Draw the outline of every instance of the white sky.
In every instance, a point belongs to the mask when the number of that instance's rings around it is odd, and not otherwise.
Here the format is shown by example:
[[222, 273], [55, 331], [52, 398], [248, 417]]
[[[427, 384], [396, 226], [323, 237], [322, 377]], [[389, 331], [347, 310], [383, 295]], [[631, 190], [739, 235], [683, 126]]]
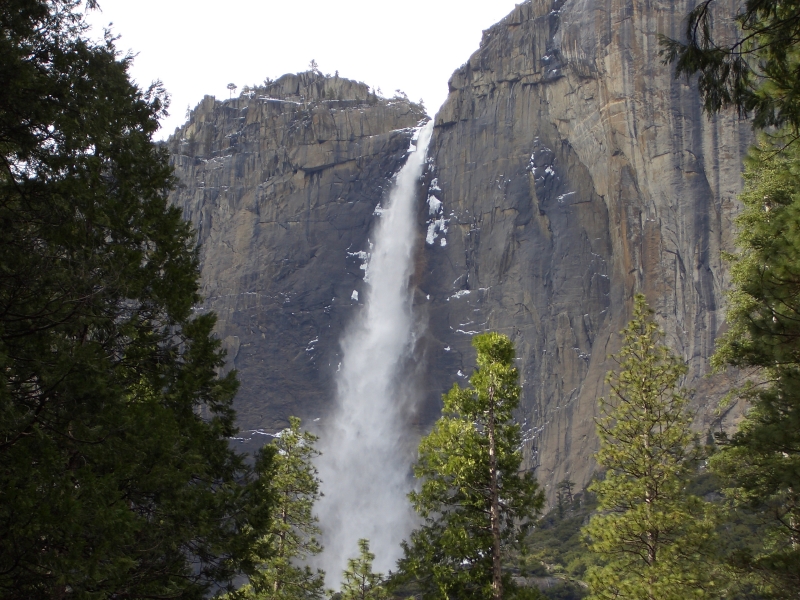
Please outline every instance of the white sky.
[[423, 97], [428, 113], [433, 115], [446, 97], [448, 77], [478, 48], [482, 32], [514, 9], [515, 0], [405, 0], [398, 2], [383, 0], [216, 0], [100, 0], [101, 12], [90, 12], [88, 21], [93, 24], [92, 37], [101, 37], [103, 28], [113, 21], [112, 31], [121, 37], [116, 46], [122, 51], [131, 50], [137, 54], [131, 76], [144, 88], [156, 79], [162, 80], [173, 99], [168, 117], [157, 137], [165, 137], [183, 122], [187, 105], [193, 107], [208, 93], [222, 100], [230, 95], [225, 86], [232, 81], [240, 88], [288, 73], [305, 71], [313, 58], [323, 73], [335, 73], [381, 88], [384, 96], [391, 96], [397, 88], [405, 91], [414, 102]]

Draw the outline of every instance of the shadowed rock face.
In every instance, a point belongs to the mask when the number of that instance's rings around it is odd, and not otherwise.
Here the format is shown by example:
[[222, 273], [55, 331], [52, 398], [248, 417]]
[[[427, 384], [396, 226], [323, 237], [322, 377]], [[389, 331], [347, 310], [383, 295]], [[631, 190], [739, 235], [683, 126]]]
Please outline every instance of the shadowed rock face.
[[[516, 341], [523, 392], [521, 415], [530, 433], [526, 448], [528, 463], [547, 487], [567, 477], [582, 487], [594, 471], [596, 401], [630, 311], [634, 292], [645, 292], [670, 345], [690, 363], [686, 384], [697, 389], [698, 430], [729, 425], [739, 409], [717, 418], [712, 410], [730, 383], [722, 377], [705, 378], [715, 340], [724, 325], [723, 296], [728, 277], [720, 253], [730, 249], [743, 152], [751, 140], [749, 126], [728, 115], [705, 117], [697, 91], [659, 62], [657, 34], [679, 37], [689, 1], [537, 0], [519, 5], [508, 17], [485, 32], [480, 49], [451, 77], [449, 98], [436, 117], [427, 182], [429, 197], [419, 205], [419, 238], [413, 282], [420, 327], [414, 369], [421, 377], [424, 406], [435, 408], [441, 393], [471, 372], [475, 359], [469, 343], [475, 332], [498, 329]], [[206, 97], [168, 144], [181, 186], [171, 197], [198, 229], [205, 305], [219, 314], [218, 332], [243, 383], [235, 404], [243, 430], [284, 427], [291, 413], [309, 421], [323, 414], [334, 396], [333, 379], [339, 360], [339, 338], [359, 301], [351, 299], [363, 284], [362, 259], [377, 206], [404, 160], [413, 128], [424, 116], [421, 108], [403, 99], [379, 100], [358, 82], [308, 73], [288, 76], [225, 103]], [[418, 420], [423, 429], [436, 414], [423, 409]], [[723, 0], [720, 14], [734, 14], [733, 0]]]
[[311, 73], [284, 76], [272, 84], [223, 103], [207, 96], [192, 112], [188, 122], [167, 143], [180, 185], [170, 198], [193, 223], [199, 234], [204, 309], [218, 313], [217, 332], [228, 352], [229, 364], [238, 370], [241, 387], [236, 403], [240, 426], [247, 431], [260, 428], [273, 431], [287, 425], [290, 414], [309, 419], [318, 418], [332, 397], [341, 331], [358, 302], [350, 298], [363, 285], [362, 261], [356, 252], [368, 250], [368, 237], [374, 211], [405, 159], [413, 129], [425, 115], [420, 107], [402, 99], [380, 100], [369, 94], [366, 85], [341, 78], [327, 78]]
[[559, 0], [526, 2], [485, 33], [481, 47], [450, 79], [450, 97], [435, 118], [436, 129], [431, 152], [435, 167], [434, 207], [441, 203], [439, 225], [446, 227], [446, 245], [429, 235], [424, 254], [425, 272], [419, 281], [430, 323], [426, 351], [436, 368], [429, 384], [435, 388], [443, 373], [469, 372], [474, 357], [469, 346], [471, 331], [499, 330], [515, 340], [523, 389], [522, 412], [533, 435], [527, 449], [529, 463], [548, 487], [566, 477], [583, 486], [594, 469], [596, 399], [604, 393], [603, 376], [614, 364], [606, 357], [620, 347], [617, 333], [629, 319], [633, 293], [645, 293], [671, 346], [690, 363], [686, 385], [697, 389], [698, 428], [705, 431], [714, 424], [713, 410], [727, 384], [722, 378], [706, 379], [707, 362], [723, 324], [723, 295], [728, 280], [720, 252], [731, 249], [731, 222], [740, 185], [740, 158], [751, 139], [748, 125], [727, 114], [711, 119], [703, 115], [697, 89], [671, 77], [671, 69], [659, 63], [657, 33], [680, 38], [683, 18], [693, 5], [684, 1]]

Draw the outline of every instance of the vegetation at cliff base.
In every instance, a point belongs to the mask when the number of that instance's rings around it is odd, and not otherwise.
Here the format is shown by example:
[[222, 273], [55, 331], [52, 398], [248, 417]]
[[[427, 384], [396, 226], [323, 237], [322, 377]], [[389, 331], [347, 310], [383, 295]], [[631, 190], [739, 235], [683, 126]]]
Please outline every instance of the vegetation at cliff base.
[[272, 452], [272, 468], [269, 473], [270, 489], [274, 499], [271, 518], [264, 534], [254, 545], [250, 559], [257, 567], [249, 577], [249, 583], [227, 597], [231, 600], [255, 600], [268, 597], [273, 600], [320, 600], [326, 596], [323, 571], [310, 569], [305, 563], [309, 558], [323, 551], [317, 537], [321, 534], [317, 519], [312, 513], [314, 504], [320, 497], [320, 481], [312, 461], [319, 453], [314, 447], [317, 437], [300, 429], [300, 419], [290, 416], [290, 426], [279, 433], [265, 449]]
[[610, 372], [607, 378], [611, 392], [609, 397], [600, 399], [601, 416], [596, 421], [600, 445], [596, 458], [606, 475], [589, 486], [598, 498], [598, 511], [585, 529], [590, 549], [602, 557], [604, 565], [590, 567], [586, 576], [592, 599], [670, 600], [717, 597], [714, 573], [708, 562], [715, 529], [710, 506], [686, 491], [695, 468], [694, 436], [690, 429], [692, 415], [688, 413], [689, 395], [677, 384], [687, 368], [661, 341], [662, 333], [654, 321], [643, 295], [636, 295], [632, 320], [625, 329], [623, 347], [614, 358], [619, 364], [618, 370]]
[[765, 598], [800, 598], [800, 393], [800, 340], [798, 291], [800, 287], [800, 166], [797, 144], [800, 126], [800, 5], [796, 0], [746, 0], [734, 18], [739, 31], [723, 31], [714, 17], [713, 0], [702, 1], [688, 16], [685, 42], [662, 40], [666, 61], [676, 64], [676, 75], [697, 76], [707, 112], [713, 113], [732, 105], [761, 132], [759, 146], [751, 150], [745, 173], [744, 209], [737, 221], [736, 243], [738, 251], [728, 257], [732, 265], [732, 281], [727, 318], [729, 329], [721, 339], [713, 361], [717, 368], [737, 367], [749, 380], [732, 395], [748, 402], [750, 409], [734, 435], [718, 434], [719, 449], [708, 462], [725, 493], [726, 509], [723, 528], [745, 530], [738, 543], [723, 550], [721, 561], [744, 586]]
[[111, 38], [97, 44], [86, 39], [80, 3], [72, 0], [7, 0], [0, 9], [0, 299], [0, 596], [8, 599], [146, 597], [201, 598], [249, 568], [249, 549], [267, 520], [272, 495], [261, 477], [270, 470], [270, 455], [260, 456], [252, 467], [228, 447], [228, 439], [235, 431], [231, 402], [237, 387], [234, 373], [218, 376], [224, 357], [211, 333], [215, 316], [192, 311], [198, 301], [198, 269], [193, 230], [166, 201], [173, 182], [165, 154], [151, 142], [168, 99], [158, 83], [142, 91], [128, 78], [129, 57], [120, 57]]
[[444, 397], [443, 415], [420, 444], [415, 474], [421, 481], [420, 491], [409, 494], [413, 505], [424, 521], [424, 525], [412, 533], [410, 541], [404, 544], [405, 556], [399, 562], [400, 571], [416, 579], [424, 598], [459, 599], [513, 596], [513, 588], [509, 573], [503, 570], [503, 560], [509, 548], [520, 540], [544, 501], [531, 472], [521, 472], [521, 430], [511, 417], [519, 402], [518, 372], [514, 365], [514, 346], [507, 337], [497, 333], [488, 333], [473, 337], [473, 345], [477, 351], [477, 367], [470, 379], [470, 387], [462, 388], [456, 384]]

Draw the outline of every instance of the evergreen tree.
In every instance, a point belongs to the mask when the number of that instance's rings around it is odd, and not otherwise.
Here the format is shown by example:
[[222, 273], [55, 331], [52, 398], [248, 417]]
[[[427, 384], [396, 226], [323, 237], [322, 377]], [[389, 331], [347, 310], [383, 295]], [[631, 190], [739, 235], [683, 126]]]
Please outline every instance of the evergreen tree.
[[[665, 62], [676, 64], [676, 76], [699, 74], [699, 87], [704, 99], [706, 110], [712, 113], [729, 106], [737, 108], [740, 114], [752, 115], [755, 128], [787, 127], [783, 132], [795, 137], [800, 134], [800, 77], [798, 73], [800, 58], [800, 0], [746, 0], [735, 18], [739, 32], [714, 30], [713, 0], [702, 0], [688, 15], [685, 42], [661, 38]], [[725, 19], [715, 19], [718, 24]]]
[[425, 525], [411, 534], [410, 543], [404, 543], [405, 556], [400, 562], [401, 572], [418, 579], [423, 588], [425, 598], [454, 599], [503, 598], [503, 587], [510, 587], [510, 578], [502, 570], [503, 553], [510, 543], [520, 539], [530, 521], [542, 506], [543, 499], [531, 472], [520, 473], [522, 457], [520, 428], [512, 418], [519, 401], [518, 372], [513, 365], [514, 351], [512, 341], [496, 332], [473, 337], [473, 345], [477, 351], [477, 368], [471, 377], [469, 389], [455, 385], [444, 397], [443, 416], [438, 420], [430, 434], [421, 440], [415, 474], [422, 481], [420, 491], [411, 493], [410, 498], [415, 509], [425, 520]]
[[643, 295], [635, 296], [634, 318], [624, 330], [624, 346], [617, 356], [619, 371], [609, 373], [607, 378], [612, 394], [610, 398], [600, 398], [601, 416], [596, 421], [601, 446], [596, 456], [598, 463], [606, 468], [605, 478], [592, 484], [589, 489], [597, 494], [599, 510], [585, 529], [590, 548], [606, 561], [605, 566], [590, 568], [587, 576], [592, 599], [671, 600], [715, 597], [709, 564], [703, 559], [713, 528], [703, 502], [686, 493], [686, 486], [694, 469], [693, 436], [690, 430], [691, 418], [687, 411], [689, 395], [677, 385], [687, 366], [659, 340], [663, 336], [652, 318]]
[[380, 573], [373, 573], [372, 566], [375, 555], [369, 551], [369, 541], [361, 538], [358, 543], [360, 553], [358, 557], [349, 559], [347, 568], [343, 573], [343, 579], [341, 591], [341, 600], [387, 600], [389, 596], [387, 591], [383, 585], [385, 577]]
[[559, 517], [563, 519], [568, 505], [572, 505], [574, 498], [572, 490], [574, 485], [572, 481], [565, 479], [558, 484], [556, 493], [557, 509]]
[[800, 593], [800, 150], [795, 143], [777, 155], [772, 147], [766, 144], [752, 152], [745, 175], [746, 186], [741, 198], [745, 208], [737, 220], [739, 253], [731, 257], [733, 289], [729, 297], [728, 330], [721, 340], [713, 360], [717, 366], [734, 365], [751, 373], [750, 381], [739, 394], [752, 405], [733, 438], [721, 437], [721, 449], [711, 460], [711, 467], [724, 479], [727, 495], [735, 507], [755, 512], [763, 523], [748, 545], [731, 557], [734, 565], [743, 570], [755, 572], [771, 594], [781, 597], [797, 598]]
[[151, 142], [168, 99], [158, 83], [143, 92], [129, 80], [130, 57], [120, 58], [110, 37], [98, 44], [84, 36], [83, 9], [77, 0], [5, 0], [0, 6], [0, 381], [0, 598], [137, 597], [201, 598], [212, 585], [221, 586], [246, 569], [249, 548], [267, 521], [270, 494], [262, 476], [269, 471], [269, 454], [261, 455], [252, 469], [228, 446], [228, 437], [235, 433], [232, 399], [237, 386], [234, 374], [216, 375], [224, 360], [218, 342], [211, 336], [215, 316], [192, 313], [200, 301], [194, 234], [177, 209], [167, 206], [167, 194], [173, 182], [165, 153]]
[[800, 598], [800, 393], [800, 329], [798, 322], [800, 279], [800, 196], [800, 179], [797, 144], [800, 130], [800, 8], [799, 0], [746, 0], [736, 18], [740, 31], [733, 41], [720, 44], [711, 11], [713, 0], [703, 0], [688, 16], [686, 44], [663, 39], [666, 61], [676, 63], [676, 74], [699, 74], [699, 85], [710, 113], [729, 105], [753, 118], [754, 127], [767, 130], [773, 141], [752, 150], [745, 176], [747, 188], [741, 198], [745, 208], [737, 222], [738, 254], [731, 256], [733, 287], [727, 319], [730, 327], [720, 343], [713, 361], [718, 368], [730, 365], [749, 371], [752, 376], [737, 394], [752, 406], [733, 438], [721, 435], [721, 451], [711, 459], [711, 466], [722, 478], [733, 510], [731, 524], [742, 514], [759, 518], [762, 524], [747, 536], [748, 543], [731, 553], [729, 563], [741, 574], [755, 576], [764, 593], [778, 597]]
[[311, 600], [320, 599], [325, 596], [323, 571], [314, 570], [300, 563], [323, 550], [316, 538], [320, 533], [316, 517], [312, 515], [313, 505], [320, 496], [319, 488], [320, 482], [312, 460], [320, 453], [313, 448], [317, 437], [310, 433], [301, 431], [299, 418], [290, 417], [290, 427], [282, 431], [270, 445], [274, 452], [274, 465], [271, 474], [271, 490], [274, 496], [273, 512], [268, 531], [255, 547], [253, 559], [258, 565], [257, 571], [250, 577], [250, 584], [230, 595], [230, 599]]

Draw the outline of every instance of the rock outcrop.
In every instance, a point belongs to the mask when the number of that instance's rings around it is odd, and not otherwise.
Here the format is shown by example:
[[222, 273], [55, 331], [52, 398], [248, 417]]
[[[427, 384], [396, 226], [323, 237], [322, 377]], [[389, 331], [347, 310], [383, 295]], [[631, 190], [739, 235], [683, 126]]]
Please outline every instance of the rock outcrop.
[[[696, 389], [697, 430], [729, 425], [735, 411], [718, 416], [713, 409], [729, 383], [723, 376], [708, 378], [708, 359], [723, 325], [727, 271], [720, 255], [732, 245], [732, 221], [741, 184], [741, 157], [751, 141], [749, 125], [725, 114], [708, 119], [695, 88], [671, 74], [658, 55], [658, 34], [680, 37], [683, 19], [692, 6], [688, 0], [532, 0], [519, 5], [506, 19], [486, 31], [479, 50], [451, 77], [449, 98], [436, 116], [427, 181], [428, 199], [419, 203], [420, 236], [414, 278], [415, 310], [425, 328], [417, 344], [416, 371], [422, 373], [426, 406], [432, 406], [453, 381], [461, 381], [473, 368], [472, 334], [489, 329], [507, 333], [516, 343], [523, 386], [522, 413], [528, 433], [527, 461], [547, 487], [567, 477], [582, 487], [594, 471], [596, 401], [619, 341], [617, 333], [629, 319], [633, 293], [645, 293], [670, 343], [691, 365], [685, 384]], [[293, 413], [308, 421], [322, 415], [332, 398], [341, 332], [359, 301], [370, 228], [385, 191], [405, 158], [412, 127], [425, 117], [421, 108], [402, 98], [378, 99], [361, 83], [309, 73], [285, 77], [223, 103], [207, 96], [168, 144], [181, 186], [172, 197], [199, 230], [205, 305], [219, 314], [218, 331], [243, 382], [236, 406], [243, 430], [275, 430]], [[731, 0], [719, 10], [735, 10]]]
[[489, 329], [506, 332], [516, 343], [523, 386], [522, 412], [531, 430], [527, 460], [547, 486], [566, 478], [585, 485], [594, 469], [596, 399], [604, 393], [603, 376], [613, 365], [607, 356], [619, 348], [618, 332], [629, 319], [633, 293], [644, 292], [666, 334], [666, 340], [691, 366], [685, 384], [696, 389], [697, 428], [702, 431], [725, 425], [713, 409], [729, 382], [723, 377], [707, 378], [708, 360], [724, 322], [724, 298], [728, 275], [720, 253], [732, 249], [732, 218], [741, 184], [741, 157], [752, 140], [748, 124], [726, 114], [707, 118], [695, 87], [675, 78], [658, 56], [658, 34], [679, 38], [691, 2], [614, 0], [536, 0], [521, 4], [502, 21], [485, 32], [480, 49], [451, 77], [449, 98], [434, 119], [436, 127], [431, 153], [435, 165], [424, 273], [419, 282], [430, 324], [427, 351], [438, 373], [467, 373], [473, 359], [468, 340], [474, 331]]
[[170, 198], [194, 224], [199, 237], [204, 303], [200, 310], [214, 310], [218, 316], [217, 332], [228, 352], [229, 365], [238, 369], [241, 386], [236, 405], [242, 429], [273, 431], [286, 425], [291, 414], [310, 419], [317, 418], [331, 396], [338, 359], [340, 331], [358, 302], [353, 293], [363, 286], [363, 254], [375, 210], [405, 159], [413, 129], [425, 115], [421, 107], [402, 98], [378, 99], [360, 82], [309, 72], [285, 77], [221, 103], [208, 95], [191, 113], [188, 121], [167, 143], [180, 185]]

